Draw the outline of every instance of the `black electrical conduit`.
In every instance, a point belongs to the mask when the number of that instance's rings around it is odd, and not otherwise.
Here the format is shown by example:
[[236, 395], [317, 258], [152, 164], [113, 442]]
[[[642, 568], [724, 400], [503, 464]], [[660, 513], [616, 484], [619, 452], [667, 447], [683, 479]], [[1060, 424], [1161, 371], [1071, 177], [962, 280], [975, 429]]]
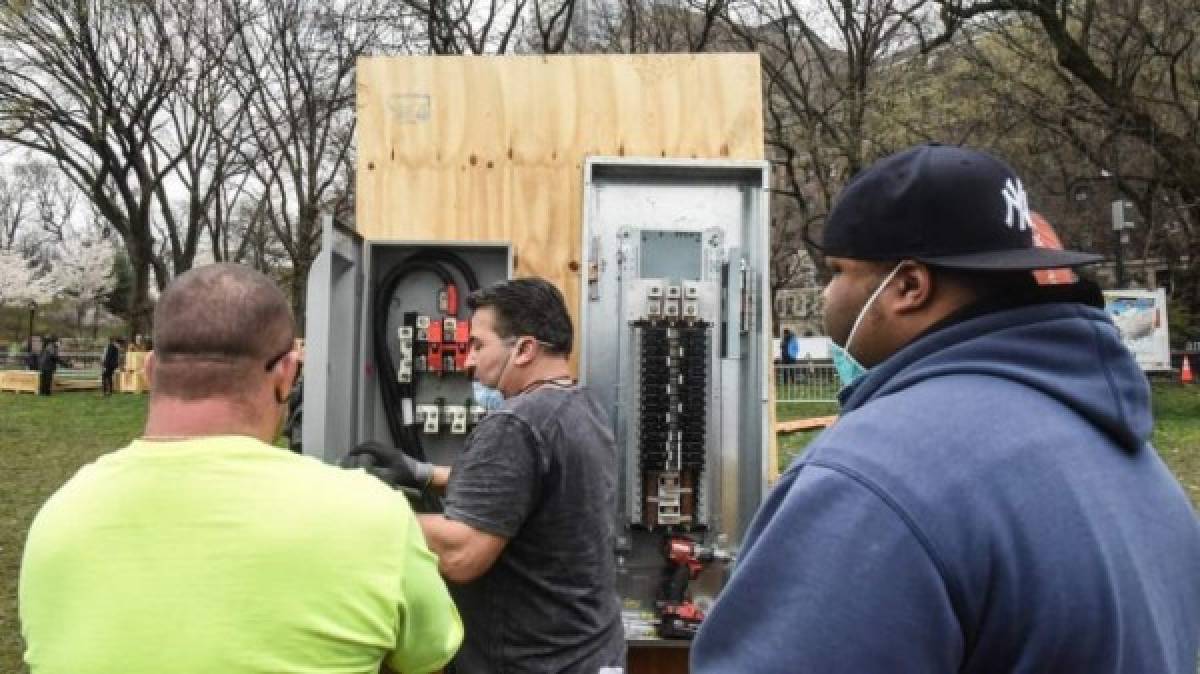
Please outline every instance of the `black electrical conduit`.
[[[387, 424], [394, 443], [402, 451], [419, 461], [427, 461], [420, 434], [416, 428], [415, 416], [407, 420], [403, 417], [406, 409], [410, 415], [415, 415], [415, 379], [407, 384], [399, 382], [389, 346], [388, 320], [396, 289], [409, 275], [420, 272], [427, 272], [437, 276], [444, 286], [458, 286], [445, 266], [450, 265], [462, 276], [471, 292], [479, 288], [477, 275], [460, 257], [450, 252], [434, 250], [416, 253], [403, 260], [383, 278], [377, 286], [373, 311], [373, 342], [377, 374]], [[423, 494], [424, 510], [440, 510], [440, 499], [433, 494]], [[459, 312], [466, 299], [460, 292]]]

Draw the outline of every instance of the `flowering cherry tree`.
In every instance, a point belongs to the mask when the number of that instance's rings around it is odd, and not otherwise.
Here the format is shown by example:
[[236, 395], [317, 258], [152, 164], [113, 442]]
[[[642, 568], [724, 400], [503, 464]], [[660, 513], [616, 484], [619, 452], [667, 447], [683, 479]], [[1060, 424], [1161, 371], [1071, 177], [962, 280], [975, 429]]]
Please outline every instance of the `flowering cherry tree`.
[[13, 250], [0, 250], [0, 306], [9, 305], [23, 305], [32, 300], [40, 304], [51, 301], [54, 295], [52, 285], [38, 275], [37, 270], [22, 254]]
[[82, 330], [84, 320], [89, 311], [97, 311], [103, 299], [113, 291], [117, 282], [114, 266], [116, 251], [115, 245], [108, 239], [93, 235], [83, 235], [65, 238], [60, 242], [54, 253], [50, 271], [45, 280], [55, 295], [74, 306], [77, 326]]

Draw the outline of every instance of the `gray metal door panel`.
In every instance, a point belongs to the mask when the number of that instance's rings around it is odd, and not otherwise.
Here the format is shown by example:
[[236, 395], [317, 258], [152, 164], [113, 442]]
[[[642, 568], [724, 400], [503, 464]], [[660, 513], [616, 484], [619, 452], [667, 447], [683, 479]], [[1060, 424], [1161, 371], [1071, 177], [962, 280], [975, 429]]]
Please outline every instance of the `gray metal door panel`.
[[337, 461], [356, 441], [357, 383], [360, 374], [359, 331], [363, 291], [363, 240], [357, 233], [339, 224], [329, 215], [322, 218], [322, 244], [308, 278], [304, 380], [304, 421], [302, 432], [304, 453], [332, 463]]

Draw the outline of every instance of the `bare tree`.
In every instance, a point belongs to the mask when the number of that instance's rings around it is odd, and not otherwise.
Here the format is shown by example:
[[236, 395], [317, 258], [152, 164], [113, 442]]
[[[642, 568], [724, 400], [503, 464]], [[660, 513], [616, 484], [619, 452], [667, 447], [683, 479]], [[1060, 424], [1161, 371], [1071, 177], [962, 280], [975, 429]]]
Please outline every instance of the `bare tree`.
[[[352, 191], [354, 108], [354, 76], [356, 60], [383, 42], [384, 33], [392, 29], [382, 5], [368, 0], [330, 5], [302, 0], [246, 4], [242, 11], [248, 11], [236, 44], [238, 51], [238, 94], [247, 104], [248, 142], [242, 143], [244, 163], [254, 176], [259, 188], [253, 193], [251, 217], [242, 224], [269, 227], [291, 261], [290, 288], [295, 315], [302, 325], [305, 309], [305, 282], [320, 239], [319, 214], [324, 208], [344, 213]], [[257, 230], [248, 233], [255, 237], [263, 232]]]
[[574, 11], [576, 16], [570, 46], [573, 51], [612, 53], [693, 53], [707, 51], [735, 51], [745, 49], [733, 41], [723, 19], [728, 4], [727, 0], [621, 0], [617, 2], [600, 2], [596, 0], [584, 0], [583, 9]]
[[[1143, 192], [1152, 180], [1159, 198], [1141, 199], [1143, 209], [1155, 203], [1167, 214], [1163, 219], [1181, 230], [1187, 266], [1177, 277], [1176, 291], [1194, 311], [1200, 307], [1200, 116], [1195, 103], [1200, 99], [1200, 56], [1195, 25], [1200, 9], [1198, 0], [1151, 0], [1129, 4], [1110, 0], [934, 0], [944, 21], [941, 32], [925, 42], [926, 49], [934, 49], [964, 34], [972, 35], [996, 26], [997, 21], [1021, 26], [1039, 36], [1046, 51], [1054, 56], [1069, 103], [1062, 108], [1064, 135], [1073, 139], [1074, 147], [1094, 165], [1108, 170], [1128, 193], [1136, 193], [1134, 175], [1141, 173]], [[1130, 170], [1126, 163], [1142, 162], [1142, 167]], [[982, 22], [982, 17], [994, 17], [996, 21]]]
[[0, 173], [0, 250], [11, 250], [17, 242], [19, 234], [30, 210], [31, 191], [30, 186], [16, 170]]
[[810, 269], [818, 282], [827, 278], [823, 259], [805, 235], [811, 231], [815, 237], [834, 198], [849, 177], [871, 161], [910, 139], [908, 133], [897, 134], [887, 108], [895, 83], [920, 65], [909, 61], [910, 23], [916, 19], [921, 4], [904, 0], [830, 0], [803, 6], [789, 0], [752, 0], [730, 4], [726, 13], [729, 30], [739, 47], [762, 54], [765, 128], [768, 155], [774, 166], [771, 235], [772, 244], [771, 285], [773, 293], [809, 278]]
[[[400, 0], [400, 5], [407, 10], [408, 17], [422, 27], [422, 36], [415, 46], [417, 53], [446, 54], [504, 54], [516, 48], [520, 33], [528, 0]], [[558, 12], [551, 10], [545, 13], [541, 24], [552, 34], [560, 19], [554, 18]]]
[[76, 214], [81, 194], [53, 163], [28, 161], [11, 165], [6, 175], [0, 174], [0, 249], [16, 249], [29, 259], [41, 264], [46, 261], [49, 248], [61, 243]]
[[[90, 0], [63, 2], [44, 0], [26, 3], [22, 10], [0, 13], [0, 138], [51, 158], [122, 237], [134, 275], [130, 312], [133, 331], [141, 331], [148, 322], [151, 270], [161, 288], [173, 272], [188, 268], [197, 250], [199, 217], [180, 224], [171, 213], [167, 194], [198, 141], [197, 127], [174, 116], [187, 107], [188, 88], [219, 71], [209, 47], [223, 42], [207, 32], [224, 24], [211, 20], [222, 8], [218, 0], [152, 0], [137, 3]], [[168, 235], [169, 259], [159, 258], [154, 230], [156, 220]]]

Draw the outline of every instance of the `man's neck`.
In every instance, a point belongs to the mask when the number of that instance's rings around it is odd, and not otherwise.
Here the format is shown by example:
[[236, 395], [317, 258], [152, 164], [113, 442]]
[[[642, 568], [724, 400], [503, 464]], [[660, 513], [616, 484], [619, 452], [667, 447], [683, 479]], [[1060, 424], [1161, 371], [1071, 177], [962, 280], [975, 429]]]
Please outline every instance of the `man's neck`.
[[572, 377], [568, 361], [564, 358], [545, 358], [531, 364], [521, 371], [522, 377], [516, 383], [511, 392], [505, 393], [509, 398], [532, 388], [543, 382], [569, 381]]
[[246, 415], [244, 404], [218, 399], [188, 401], [167, 397], [157, 397], [151, 401], [143, 436], [146, 440], [163, 439], [178, 439], [232, 435], [248, 436], [269, 443], [271, 434], [264, 428], [264, 423], [251, 421], [256, 415]]

